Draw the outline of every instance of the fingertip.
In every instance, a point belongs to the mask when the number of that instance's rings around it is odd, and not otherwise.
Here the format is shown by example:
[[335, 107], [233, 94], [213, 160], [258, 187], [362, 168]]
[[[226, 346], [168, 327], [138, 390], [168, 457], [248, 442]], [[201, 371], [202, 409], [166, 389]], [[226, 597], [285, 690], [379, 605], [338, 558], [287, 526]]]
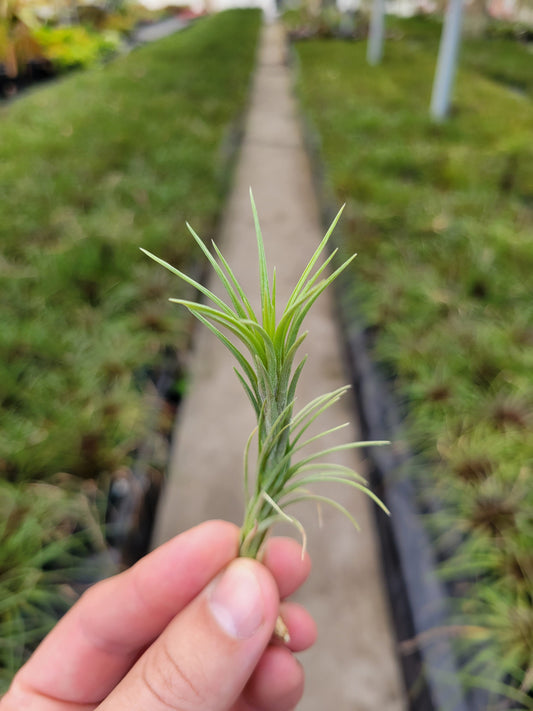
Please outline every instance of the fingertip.
[[270, 646], [266, 650], [258, 664], [244, 691], [244, 698], [254, 710], [261, 711], [288, 711], [294, 708], [302, 698], [304, 687], [304, 673], [301, 665], [287, 648], [279, 646]]
[[236, 556], [238, 551], [239, 531], [238, 526], [231, 522], [220, 519], [212, 519], [203, 522], [185, 532], [187, 534], [194, 533], [199, 536], [204, 536], [210, 540], [223, 541], [232, 545]]
[[167, 564], [175, 560], [177, 569], [181, 569], [183, 565], [183, 557], [191, 556], [193, 562], [201, 557], [202, 561], [215, 560], [218, 567], [214, 574], [224, 565], [237, 556], [239, 531], [238, 527], [232, 523], [221, 520], [208, 520], [197, 525], [174, 536], [157, 547], [133, 566], [125, 573], [146, 567], [146, 560]]
[[306, 609], [296, 603], [288, 602], [283, 602], [280, 607], [280, 614], [288, 629], [290, 637], [290, 640], [287, 646], [292, 652], [299, 652], [307, 650], [316, 642], [317, 636], [317, 627], [313, 618]]
[[269, 569], [277, 583], [281, 598], [289, 596], [303, 584], [308, 577], [311, 569], [311, 560], [309, 555], [302, 550], [302, 546], [294, 539], [282, 537], [276, 537], [269, 540], [262, 563]]

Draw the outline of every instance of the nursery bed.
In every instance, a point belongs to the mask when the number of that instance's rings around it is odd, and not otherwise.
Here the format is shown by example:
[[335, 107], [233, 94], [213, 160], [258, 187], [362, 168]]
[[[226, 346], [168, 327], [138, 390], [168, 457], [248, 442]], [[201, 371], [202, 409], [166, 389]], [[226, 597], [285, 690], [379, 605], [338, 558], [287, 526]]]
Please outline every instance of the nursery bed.
[[[78, 583], [75, 569], [88, 553], [102, 550], [101, 526], [107, 512], [115, 562], [130, 563], [145, 550], [159, 477], [163, 477], [172, 412], [183, 384], [181, 355], [188, 350], [190, 323], [162, 305], [162, 296], [176, 295], [176, 285], [156, 270], [138, 248], [145, 247], [198, 275], [197, 255], [184, 223], [188, 221], [204, 234], [213, 234], [223, 205], [238, 145], [239, 127], [246, 104], [261, 18], [259, 10], [233, 10], [199, 21], [191, 29], [140, 49], [104, 67], [75, 74], [1, 107], [0, 182], [2, 217], [0, 376], [3, 425], [0, 434], [0, 571], [10, 570], [9, 589], [0, 589], [3, 604], [0, 628], [9, 643], [0, 648], [0, 688], [72, 596], [59, 595]], [[50, 500], [56, 501], [54, 518], [33, 497], [35, 486], [44, 487]], [[143, 540], [133, 540], [131, 532], [145, 516]], [[75, 544], [85, 529], [95, 532], [87, 544]], [[43, 628], [35, 628], [40, 608]], [[35, 608], [37, 617], [22, 612]], [[42, 566], [55, 569], [51, 577]]]
[[[395, 445], [388, 449], [367, 448], [366, 455], [369, 465], [369, 478], [373, 488], [390, 510], [390, 518], [376, 517], [380, 540], [383, 570], [386, 578], [401, 663], [411, 711], [485, 711], [488, 707], [488, 694], [482, 690], [464, 690], [459, 680], [459, 664], [448, 637], [443, 631], [449, 623], [449, 592], [439, 577], [437, 554], [424, 524], [424, 517], [429, 513], [421, 506], [414, 484], [405, 477], [399, 478], [397, 473], [410, 467], [413, 455], [406, 446], [401, 415], [392, 395], [390, 383], [372, 361], [370, 341], [362, 323], [354, 320], [352, 307], [341, 317], [347, 367], [350, 374], [363, 438], [370, 440], [389, 440]], [[341, 283], [337, 291], [342, 315], [343, 287]]]
[[531, 103], [488, 79], [498, 59], [491, 55], [489, 68], [472, 49], [468, 66], [460, 71], [452, 120], [445, 126], [434, 126], [427, 117], [436, 44], [409, 38], [409, 23], [405, 23], [403, 40], [387, 43], [384, 65], [371, 69], [365, 64], [365, 44], [311, 40], [295, 45], [298, 90], [309, 126], [308, 136], [321, 198], [328, 209], [324, 224], [331, 218], [330, 206], [347, 202], [338, 242], [342, 250], [360, 253], [342, 287], [341, 300], [348, 359], [367, 437], [393, 439], [393, 448], [369, 451], [375, 484], [393, 513], [389, 524], [381, 528], [383, 555], [400, 642], [400, 651], [413, 710], [533, 708], [528, 690], [533, 588], [530, 553], [533, 540], [531, 486], [531, 356], [526, 333], [533, 317], [527, 273], [533, 261], [530, 238], [533, 196], [531, 143], [527, 126], [533, 119]]

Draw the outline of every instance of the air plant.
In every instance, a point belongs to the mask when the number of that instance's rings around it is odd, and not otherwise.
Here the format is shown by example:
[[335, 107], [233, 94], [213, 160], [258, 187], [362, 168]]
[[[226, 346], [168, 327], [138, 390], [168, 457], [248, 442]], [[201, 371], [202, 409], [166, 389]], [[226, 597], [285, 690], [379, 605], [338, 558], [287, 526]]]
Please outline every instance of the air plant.
[[[330, 504], [344, 513], [357, 528], [357, 523], [349, 511], [335, 500], [309, 490], [310, 485], [323, 482], [335, 482], [353, 487], [365, 493], [387, 512], [386, 507], [368, 487], [361, 476], [346, 466], [322, 461], [324, 457], [341, 450], [384, 443], [378, 442], [351, 442], [326, 448], [317, 453], [300, 454], [307, 446], [345, 426], [336, 427], [313, 436], [306, 434], [316, 419], [346, 392], [346, 386], [319, 396], [294, 415], [296, 387], [307, 357], [295, 364], [297, 352], [307, 334], [300, 331], [305, 317], [316, 300], [353, 259], [355, 254], [328, 275], [327, 270], [335, 255], [336, 249], [325, 260], [320, 259], [342, 212], [342, 208], [305, 268], [280, 315], [276, 318], [276, 270], [269, 279], [262, 235], [253, 196], [250, 192], [257, 242], [259, 262], [260, 313], [256, 313], [226, 260], [214, 242], [212, 253], [188, 223], [188, 229], [214, 269], [229, 298], [224, 301], [207, 288], [179, 270], [145, 250], [147, 255], [195, 288], [211, 303], [200, 303], [183, 299], [169, 299], [185, 307], [231, 351], [239, 366], [235, 371], [255, 411], [258, 424], [248, 439], [244, 456], [245, 513], [240, 536], [240, 555], [259, 559], [266, 537], [274, 524], [282, 520], [289, 521], [301, 532], [305, 548], [306, 535], [301, 522], [286, 511], [291, 505], [304, 500], [308, 500]], [[249, 472], [250, 447], [254, 437], [258, 438], [255, 483], [251, 486]], [[233, 341], [221, 329], [233, 336]]]

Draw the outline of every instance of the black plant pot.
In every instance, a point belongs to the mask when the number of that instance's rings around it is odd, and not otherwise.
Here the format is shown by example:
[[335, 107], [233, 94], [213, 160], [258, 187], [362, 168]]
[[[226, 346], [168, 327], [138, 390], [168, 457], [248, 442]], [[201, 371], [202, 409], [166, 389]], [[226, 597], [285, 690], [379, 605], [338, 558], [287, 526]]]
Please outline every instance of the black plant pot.
[[56, 74], [50, 62], [44, 59], [42, 60], [31, 60], [26, 67], [24, 72], [15, 77], [8, 77], [3, 66], [4, 65], [0, 64], [0, 99], [6, 99], [11, 98], [26, 89], [54, 78]]

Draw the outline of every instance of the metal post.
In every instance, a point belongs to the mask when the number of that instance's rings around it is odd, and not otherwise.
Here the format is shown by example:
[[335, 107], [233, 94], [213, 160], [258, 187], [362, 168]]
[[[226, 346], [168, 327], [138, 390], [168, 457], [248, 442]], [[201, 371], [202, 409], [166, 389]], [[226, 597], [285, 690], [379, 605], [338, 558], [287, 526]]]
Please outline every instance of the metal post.
[[456, 68], [461, 35], [463, 4], [464, 0], [449, 0], [440, 42], [437, 66], [434, 81], [430, 109], [431, 116], [438, 121], [442, 121], [448, 114], [452, 89]]
[[380, 63], [383, 53], [385, 22], [385, 0], [373, 0], [367, 49], [367, 62], [371, 65], [376, 65]]

